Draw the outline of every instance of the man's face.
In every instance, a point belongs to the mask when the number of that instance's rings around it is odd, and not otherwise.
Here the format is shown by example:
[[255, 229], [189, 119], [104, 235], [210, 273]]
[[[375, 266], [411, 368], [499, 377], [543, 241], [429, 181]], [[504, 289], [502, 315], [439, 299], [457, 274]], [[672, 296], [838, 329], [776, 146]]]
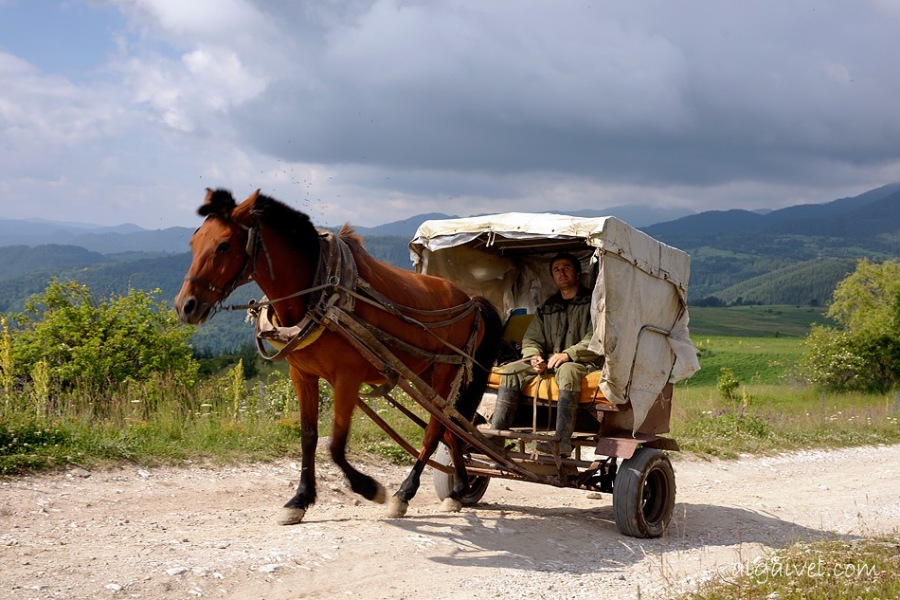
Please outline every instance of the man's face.
[[551, 264], [551, 271], [554, 281], [559, 289], [563, 290], [572, 288], [578, 286], [578, 271], [569, 259], [558, 259]]

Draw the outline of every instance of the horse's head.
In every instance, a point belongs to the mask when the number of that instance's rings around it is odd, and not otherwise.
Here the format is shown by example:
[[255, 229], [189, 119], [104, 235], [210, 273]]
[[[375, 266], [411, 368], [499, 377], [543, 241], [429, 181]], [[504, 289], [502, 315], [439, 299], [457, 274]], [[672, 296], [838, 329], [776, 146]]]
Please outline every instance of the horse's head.
[[190, 242], [193, 259], [180, 291], [175, 300], [175, 307], [179, 318], [183, 323], [200, 324], [206, 321], [214, 310], [235, 288], [248, 282], [252, 273], [256, 230], [251, 212], [243, 207], [252, 205], [259, 193], [255, 192], [247, 201], [238, 206], [229, 191], [208, 189], [204, 204], [198, 210], [198, 214], [206, 218], [203, 224], [195, 231]]

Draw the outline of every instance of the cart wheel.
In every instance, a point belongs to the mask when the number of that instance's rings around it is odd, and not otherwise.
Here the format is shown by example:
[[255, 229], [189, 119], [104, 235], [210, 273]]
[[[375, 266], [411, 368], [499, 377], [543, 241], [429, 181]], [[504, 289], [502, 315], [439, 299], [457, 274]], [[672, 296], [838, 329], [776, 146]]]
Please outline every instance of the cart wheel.
[[[460, 499], [463, 506], [471, 506], [477, 504], [484, 495], [490, 482], [490, 478], [482, 476], [469, 477], [469, 493]], [[442, 501], [451, 495], [455, 482], [455, 475], [433, 469], [433, 482], [437, 496]], [[445, 444], [441, 443], [433, 456], [434, 461], [443, 465], [450, 465], [452, 461], [450, 450]]]
[[648, 448], [638, 448], [631, 458], [624, 460], [618, 470], [613, 489], [613, 505], [615, 521], [618, 529], [622, 534], [639, 538], [653, 538], [661, 536], [667, 528], [674, 509], [676, 488], [673, 468], [667, 456], [660, 450]]

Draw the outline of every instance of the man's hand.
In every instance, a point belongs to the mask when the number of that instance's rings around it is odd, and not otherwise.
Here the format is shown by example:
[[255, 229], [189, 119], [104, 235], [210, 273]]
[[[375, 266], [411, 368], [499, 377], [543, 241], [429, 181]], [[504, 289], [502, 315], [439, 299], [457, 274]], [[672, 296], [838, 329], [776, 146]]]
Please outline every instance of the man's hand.
[[570, 362], [570, 357], [565, 353], [562, 352], [551, 355], [546, 364], [547, 368], [555, 369], [560, 365], [567, 362]]
[[543, 373], [547, 368], [547, 361], [540, 356], [534, 356], [530, 358], [530, 364], [535, 371], [539, 374]]

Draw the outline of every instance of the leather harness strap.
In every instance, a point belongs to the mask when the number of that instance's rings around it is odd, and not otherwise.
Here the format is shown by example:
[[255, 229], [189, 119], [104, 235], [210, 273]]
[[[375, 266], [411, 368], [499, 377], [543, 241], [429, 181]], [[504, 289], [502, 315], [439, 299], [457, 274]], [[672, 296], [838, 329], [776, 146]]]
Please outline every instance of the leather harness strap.
[[[397, 304], [359, 277], [355, 261], [348, 244], [331, 232], [323, 231], [320, 235], [320, 257], [314, 278], [314, 286], [285, 298], [272, 300], [264, 299], [247, 307], [249, 316], [257, 322], [256, 345], [261, 358], [272, 361], [282, 359], [292, 352], [313, 344], [325, 330], [324, 315], [333, 307], [360, 323], [383, 343], [422, 360], [441, 363], [466, 365], [466, 378], [470, 377], [471, 365], [476, 362], [472, 355], [480, 323], [480, 318], [474, 319], [472, 330], [463, 349], [454, 346], [432, 331], [458, 322], [477, 309], [475, 301], [471, 300], [452, 307], [429, 310]], [[357, 300], [381, 309], [408, 324], [419, 327], [427, 331], [450, 350], [451, 354], [440, 354], [424, 350], [393, 335], [376, 328], [356, 315], [354, 310]], [[297, 325], [286, 327], [278, 324], [272, 305], [287, 298], [307, 294], [311, 296], [306, 313]], [[269, 355], [263, 344], [263, 339], [281, 348], [273, 355]], [[426, 317], [448, 317], [438, 321], [421, 322], [409, 314]]]

